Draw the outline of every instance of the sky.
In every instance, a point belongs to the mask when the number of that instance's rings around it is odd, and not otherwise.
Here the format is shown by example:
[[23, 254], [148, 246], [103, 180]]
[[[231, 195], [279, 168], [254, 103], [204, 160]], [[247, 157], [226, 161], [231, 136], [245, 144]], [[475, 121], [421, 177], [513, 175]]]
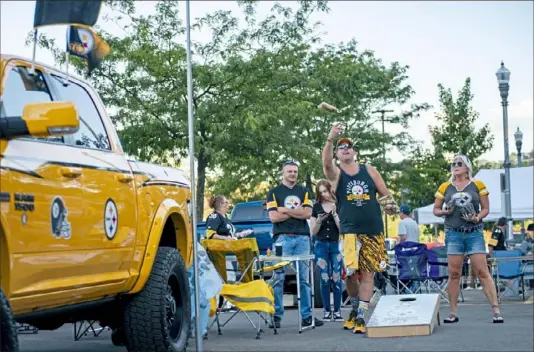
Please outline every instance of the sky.
[[[410, 66], [408, 82], [415, 91], [413, 102], [427, 102], [435, 108], [423, 114], [419, 120], [413, 121], [407, 131], [415, 138], [422, 141], [430, 148], [428, 126], [434, 124], [434, 114], [439, 108], [437, 83], [441, 83], [447, 88], [451, 88], [455, 97], [467, 77], [471, 77], [474, 109], [480, 114], [477, 126], [488, 123], [495, 137], [493, 148], [481, 157], [490, 160], [504, 160], [504, 154], [502, 109], [495, 72], [499, 69], [502, 60], [511, 72], [509, 103], [509, 147], [511, 153], [516, 150], [513, 134], [519, 126], [523, 134], [523, 151], [534, 150], [533, 119], [534, 53], [533, 1], [461, 1], [456, 2], [426, 1], [387, 2], [373, 1], [330, 1], [330, 13], [316, 15], [312, 20], [322, 22], [322, 44], [345, 42], [355, 38], [362, 49], [370, 49], [386, 63], [396, 61]], [[33, 48], [25, 46], [26, 35], [32, 30], [35, 1], [5, 1], [1, 0], [0, 52], [31, 58]], [[195, 18], [217, 10], [239, 11], [235, 1], [191, 1], [191, 17]], [[65, 40], [65, 27], [47, 27], [43, 32], [56, 38], [59, 43]], [[138, 11], [146, 14], [154, 11], [155, 1], [136, 2]], [[37, 51], [37, 60], [54, 66], [53, 56], [42, 50]], [[102, 13], [97, 24], [114, 34], [121, 34], [117, 25], [104, 23]], [[261, 1], [258, 13], [266, 13], [275, 2]], [[192, 32], [193, 40], [203, 41], [208, 39], [205, 33]], [[395, 151], [388, 156], [396, 161], [404, 156]], [[401, 132], [401, 127], [385, 126], [393, 132]], [[185, 7], [181, 15], [185, 17]], [[103, 14], [110, 13], [104, 9]]]

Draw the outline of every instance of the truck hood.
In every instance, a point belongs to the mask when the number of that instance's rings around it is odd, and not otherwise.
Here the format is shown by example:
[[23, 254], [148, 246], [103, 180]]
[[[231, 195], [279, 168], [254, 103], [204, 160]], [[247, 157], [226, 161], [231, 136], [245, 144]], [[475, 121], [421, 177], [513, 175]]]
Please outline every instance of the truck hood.
[[144, 182], [158, 182], [175, 183], [185, 187], [190, 188], [190, 181], [188, 176], [183, 170], [175, 168], [158, 165], [139, 161], [129, 160], [129, 164], [134, 172], [146, 174], [149, 178]]

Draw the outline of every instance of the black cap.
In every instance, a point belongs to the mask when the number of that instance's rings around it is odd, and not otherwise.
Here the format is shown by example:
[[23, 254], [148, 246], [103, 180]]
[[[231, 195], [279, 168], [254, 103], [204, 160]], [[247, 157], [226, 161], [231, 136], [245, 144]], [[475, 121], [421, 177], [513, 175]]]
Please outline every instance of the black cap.
[[534, 232], [534, 223], [532, 223], [528, 225], [527, 230], [527, 231], [532, 232]]

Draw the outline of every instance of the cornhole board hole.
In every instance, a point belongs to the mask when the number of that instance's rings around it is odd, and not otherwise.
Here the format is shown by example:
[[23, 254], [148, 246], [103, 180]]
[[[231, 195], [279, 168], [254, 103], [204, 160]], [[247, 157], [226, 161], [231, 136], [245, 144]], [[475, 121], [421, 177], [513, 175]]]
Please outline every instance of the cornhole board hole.
[[438, 294], [419, 294], [415, 295], [385, 295], [381, 297], [366, 327], [367, 331], [367, 336], [371, 338], [417, 336], [431, 335], [437, 322], [439, 326], [439, 318], [440, 298]]

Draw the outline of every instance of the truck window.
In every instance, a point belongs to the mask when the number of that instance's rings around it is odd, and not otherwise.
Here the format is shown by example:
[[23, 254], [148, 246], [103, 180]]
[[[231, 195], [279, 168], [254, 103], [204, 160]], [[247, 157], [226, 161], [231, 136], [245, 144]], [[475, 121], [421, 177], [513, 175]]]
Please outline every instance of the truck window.
[[71, 102], [77, 106], [80, 122], [80, 126], [78, 131], [73, 136], [75, 145], [89, 148], [107, 150], [111, 150], [108, 136], [99, 113], [89, 93], [81, 86], [71, 81], [67, 86], [63, 85], [64, 78], [55, 75], [51, 75], [54, 79], [54, 85], [57, 89], [61, 100]]
[[[35, 75], [30, 75], [28, 67], [18, 66], [11, 69], [8, 73], [5, 83], [4, 91], [0, 103], [0, 118], [9, 117], [22, 116], [23, 109], [27, 104], [49, 102], [53, 100], [46, 82], [42, 74], [39, 70], [35, 70]], [[63, 137], [55, 137], [34, 138], [30, 138], [49, 141], [63, 143]]]
[[232, 216], [232, 221], [242, 221], [251, 220], [264, 219], [269, 218], [268, 212], [262, 204], [252, 206], [240, 206], [236, 208]]

